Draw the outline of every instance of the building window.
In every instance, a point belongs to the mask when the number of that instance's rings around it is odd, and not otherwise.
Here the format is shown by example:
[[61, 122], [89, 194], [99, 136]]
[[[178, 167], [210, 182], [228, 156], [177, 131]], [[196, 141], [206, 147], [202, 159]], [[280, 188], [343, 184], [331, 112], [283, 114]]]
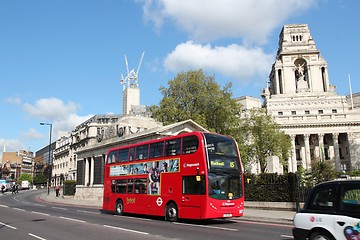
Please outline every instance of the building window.
[[319, 115], [320, 114], [323, 114], [323, 110], [318, 110]]
[[292, 116], [293, 115], [296, 115], [296, 111], [291, 111]]
[[332, 113], [337, 113], [337, 109], [332, 109]]
[[295, 42], [299, 42], [300, 41], [301, 42], [303, 38], [302, 35], [293, 35], [292, 37], [292, 41]]
[[305, 110], [305, 114], [310, 114], [310, 110]]
[[284, 115], [283, 114], [282, 110], [281, 112], [278, 112], [279, 117], [280, 116]]

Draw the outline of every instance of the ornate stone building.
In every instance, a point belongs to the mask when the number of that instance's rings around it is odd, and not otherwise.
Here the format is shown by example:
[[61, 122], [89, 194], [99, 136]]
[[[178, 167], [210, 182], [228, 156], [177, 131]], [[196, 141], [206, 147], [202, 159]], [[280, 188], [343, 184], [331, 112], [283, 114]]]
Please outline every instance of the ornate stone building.
[[335, 90], [335, 86], [330, 83], [328, 72], [328, 65], [325, 59], [321, 56], [311, 35], [307, 24], [284, 25], [279, 37], [279, 45], [275, 63], [273, 64], [269, 78], [269, 86], [261, 93], [264, 100], [263, 106], [269, 114], [273, 115], [276, 122], [280, 124], [285, 133], [291, 136], [293, 151], [288, 163], [288, 170], [295, 173], [301, 165], [304, 169], [310, 169], [313, 161], [323, 160], [332, 162], [338, 171], [347, 171], [360, 169], [360, 162], [358, 158], [360, 151], [360, 113], [359, 108], [352, 109], [347, 96], [339, 96]]

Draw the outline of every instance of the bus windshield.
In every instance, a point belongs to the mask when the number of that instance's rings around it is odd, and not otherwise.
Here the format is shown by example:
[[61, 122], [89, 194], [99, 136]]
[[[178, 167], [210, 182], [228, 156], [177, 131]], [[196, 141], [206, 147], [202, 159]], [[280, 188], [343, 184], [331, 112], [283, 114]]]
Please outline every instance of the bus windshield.
[[206, 143], [205, 147], [207, 152], [209, 167], [211, 169], [229, 169], [240, 170], [239, 157], [237, 151], [237, 146], [235, 142], [232, 138], [214, 134], [204, 133]]
[[209, 182], [208, 187], [209, 185], [209, 196], [216, 199], [228, 200], [235, 199], [242, 197], [241, 181], [240, 174], [213, 173], [210, 172], [208, 176]]
[[241, 190], [242, 183], [240, 171], [240, 160], [238, 155], [237, 146], [235, 142], [232, 138], [214, 134], [204, 133], [206, 143], [205, 148], [207, 152], [208, 161], [209, 165], [208, 184], [209, 192], [209, 196], [216, 199], [228, 200], [233, 199], [237, 199], [242, 197], [242, 188]]

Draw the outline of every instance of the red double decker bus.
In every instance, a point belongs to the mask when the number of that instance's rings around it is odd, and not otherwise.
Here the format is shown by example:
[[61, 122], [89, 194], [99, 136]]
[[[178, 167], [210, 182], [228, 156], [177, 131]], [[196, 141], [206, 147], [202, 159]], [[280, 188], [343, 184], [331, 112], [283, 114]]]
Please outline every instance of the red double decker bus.
[[165, 217], [167, 221], [176, 221], [180, 218], [193, 219], [206, 219], [236, 217], [242, 216], [244, 211], [244, 191], [242, 166], [237, 145], [233, 138], [213, 133], [192, 132], [110, 149], [107, 153], [104, 182], [103, 210], [115, 211], [119, 216], [124, 213], [145, 214]]

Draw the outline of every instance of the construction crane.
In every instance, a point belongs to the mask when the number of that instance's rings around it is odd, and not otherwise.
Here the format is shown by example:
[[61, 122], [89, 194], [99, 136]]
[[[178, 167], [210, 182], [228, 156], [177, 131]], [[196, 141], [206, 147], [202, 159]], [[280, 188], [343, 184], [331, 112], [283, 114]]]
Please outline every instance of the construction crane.
[[145, 52], [143, 52], [140, 60], [136, 72], [135, 69], [131, 69], [129, 72], [129, 68], [127, 59], [126, 55], [124, 55], [126, 67], [127, 73], [126, 78], [122, 73], [121, 76], [120, 82], [123, 86], [123, 90], [127, 88], [128, 87], [138, 87], [138, 75], [144, 56]]

